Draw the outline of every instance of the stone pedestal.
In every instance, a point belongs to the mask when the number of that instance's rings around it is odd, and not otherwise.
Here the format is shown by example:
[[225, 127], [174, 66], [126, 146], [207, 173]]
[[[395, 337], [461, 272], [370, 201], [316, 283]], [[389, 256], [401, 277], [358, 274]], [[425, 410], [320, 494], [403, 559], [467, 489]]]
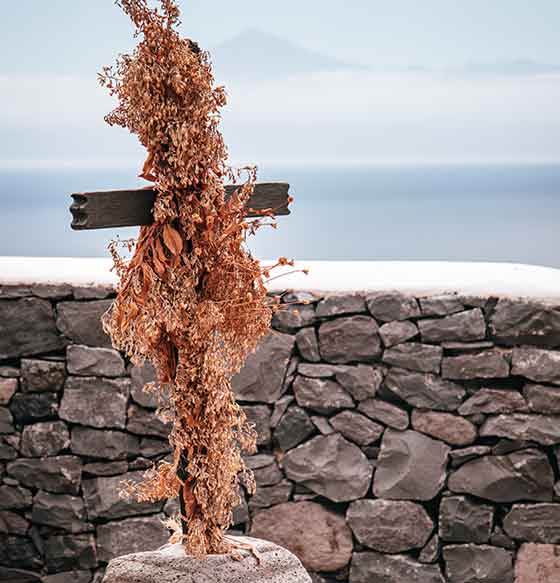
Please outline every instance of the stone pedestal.
[[240, 542], [252, 545], [260, 558], [260, 562], [248, 551], [240, 551], [244, 558], [241, 562], [234, 560], [229, 555], [211, 555], [202, 560], [186, 555], [181, 545], [168, 545], [157, 551], [132, 554], [114, 559], [109, 563], [103, 583], [161, 583], [165, 582], [182, 583], [311, 583], [311, 579], [297, 557], [288, 551], [270, 542], [248, 537], [236, 537]]

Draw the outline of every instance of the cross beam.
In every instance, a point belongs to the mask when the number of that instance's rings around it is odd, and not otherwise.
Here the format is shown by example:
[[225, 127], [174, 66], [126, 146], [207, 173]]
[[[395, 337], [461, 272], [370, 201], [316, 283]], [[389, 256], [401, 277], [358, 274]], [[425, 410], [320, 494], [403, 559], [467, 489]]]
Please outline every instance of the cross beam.
[[[156, 193], [152, 187], [142, 189], [120, 190], [78, 193], [72, 194], [73, 202], [70, 208], [73, 218], [71, 225], [73, 230], [83, 230], [148, 225], [153, 223], [152, 209], [155, 201]], [[249, 210], [248, 217], [255, 217], [262, 216], [257, 212], [271, 208], [277, 216], [290, 214], [289, 206], [289, 183], [256, 183], [253, 193], [244, 207]], [[240, 187], [236, 185], [226, 185], [226, 201]]]

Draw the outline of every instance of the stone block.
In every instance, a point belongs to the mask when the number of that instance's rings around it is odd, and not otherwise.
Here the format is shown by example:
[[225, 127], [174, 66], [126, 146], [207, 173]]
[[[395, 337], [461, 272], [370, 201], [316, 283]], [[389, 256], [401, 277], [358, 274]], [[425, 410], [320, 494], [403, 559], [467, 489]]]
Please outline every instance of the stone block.
[[323, 414], [331, 414], [340, 410], [354, 407], [354, 402], [350, 395], [345, 391], [339, 383], [330, 379], [310, 378], [302, 376], [298, 376], [294, 382], [293, 388], [297, 403], [301, 407]]
[[112, 300], [100, 300], [98, 301], [78, 301], [60, 302], [57, 306], [57, 326], [64, 336], [76, 344], [89, 346], [111, 348], [112, 344], [110, 338], [104, 331], [102, 325], [101, 318], [105, 314], [112, 304]]
[[554, 583], [560, 580], [560, 545], [548, 545], [525, 543], [521, 547], [517, 555], [517, 559], [515, 567], [515, 583]]
[[39, 570], [42, 566], [43, 562], [41, 556], [36, 547], [30, 538], [0, 533], [0, 564], [3, 567], [21, 569], [28, 569]]
[[386, 350], [383, 354], [383, 362], [390, 365], [413, 371], [429, 373], [439, 373], [443, 356], [443, 349], [438, 346], [429, 345], [411, 342], [411, 343], [400, 344]]
[[408, 428], [409, 424], [409, 416], [407, 412], [392, 404], [378, 399], [368, 399], [359, 403], [358, 411], [364, 414], [370, 418], [390, 427], [399, 430], [404, 430]]
[[146, 361], [141, 365], [135, 365], [130, 367], [131, 387], [131, 397], [136, 403], [145, 408], [156, 409], [165, 398], [160, 388], [155, 391], [145, 391], [144, 388], [148, 383], [154, 383], [156, 380], [156, 374], [152, 364]]
[[67, 347], [67, 364], [68, 372], [73, 375], [86, 376], [119, 377], [126, 375], [124, 360], [119, 352], [113, 349], [92, 347], [79, 345], [71, 345]]
[[32, 523], [48, 526], [54, 529], [59, 529], [73, 533], [78, 533], [91, 530], [91, 526], [87, 524], [87, 518], [84, 503], [81, 497], [65, 495], [52, 494], [48, 492], [40, 491], [35, 496], [33, 500], [33, 508], [31, 517]]
[[319, 342], [322, 359], [329, 363], [342, 364], [347, 364], [355, 362], [370, 362], [381, 355], [381, 343], [378, 333], [378, 326], [375, 320], [368, 316], [351, 316], [324, 322], [319, 328]]
[[10, 476], [16, 479], [24, 486], [32, 488], [39, 488], [53, 493], [70, 494], [77, 495], [80, 490], [82, 462], [77, 456], [58, 456], [40, 459], [29, 459], [21, 458], [8, 464], [7, 471]]
[[32, 504], [32, 492], [23, 487], [4, 485], [0, 485], [0, 510], [22, 510], [31, 506]]
[[53, 421], [51, 422], [43, 422], [25, 426], [22, 434], [21, 445], [21, 453], [26, 457], [37, 457], [56, 456], [62, 451], [70, 447], [70, 435], [68, 430], [66, 424], [61, 421]]
[[357, 552], [353, 554], [350, 571], [349, 583], [373, 583], [378, 581], [384, 583], [446, 583], [439, 566], [422, 564], [405, 555], [387, 555], [371, 551]]
[[353, 411], [345, 411], [336, 415], [330, 419], [330, 424], [335, 430], [349, 440], [360, 446], [370, 445], [380, 439], [385, 428], [361, 414]]
[[442, 541], [458, 543], [485, 543], [489, 541], [493, 525], [494, 513], [493, 507], [475, 502], [464, 496], [449, 496], [441, 499], [439, 514], [439, 536]]
[[66, 382], [59, 412], [60, 418], [70, 422], [101, 429], [110, 428], [124, 429], [126, 425], [126, 407], [130, 390], [130, 379], [110, 379], [91, 377], [69, 377]]
[[[256, 513], [253, 518], [250, 534], [252, 536], [269, 540], [287, 549], [297, 555], [304, 567], [312, 571], [335, 571], [343, 568], [349, 563], [352, 553], [352, 535], [343, 517], [314, 502], [299, 502], [282, 504]], [[294, 523], [299, 526], [294, 529]]]
[[294, 336], [271, 331], [259, 345], [256, 351], [247, 358], [244, 368], [232, 378], [232, 384], [236, 397], [239, 401], [273, 403], [279, 399], [285, 390], [284, 379], [295, 342]]
[[481, 427], [480, 433], [481, 437], [502, 437], [513, 440], [517, 440], [532, 441], [544, 445], [552, 445], [560, 443], [560, 417], [554, 416], [516, 413], [508, 415], [503, 414], [498, 416], [488, 418]]
[[317, 334], [314, 328], [310, 327], [298, 331], [295, 338], [299, 353], [303, 359], [309, 362], [320, 362], [321, 358], [319, 348]]
[[527, 347], [517, 347], [513, 349], [512, 358], [512, 375], [519, 375], [538, 383], [550, 383], [560, 385], [560, 352], [556, 351]]
[[57, 417], [58, 407], [58, 399], [56, 393], [16, 393], [12, 398], [10, 404], [10, 410], [15, 420], [19, 424], [28, 424], [43, 420], [54, 419]]
[[272, 327], [276, 330], [287, 333], [292, 334], [305, 327], [312, 325], [315, 319], [315, 308], [314, 304], [302, 305], [291, 304], [287, 305], [282, 305], [274, 314], [272, 320]]
[[249, 499], [249, 508], [253, 511], [279, 505], [288, 502], [293, 490], [293, 484], [287, 480], [282, 480], [280, 483], [270, 486], [258, 487], [255, 494]]
[[560, 504], [548, 504], [518, 504], [513, 506], [511, 510], [505, 517], [503, 521], [504, 531], [512, 538], [518, 540], [536, 543], [551, 544], [560, 544]]
[[477, 434], [477, 428], [468, 420], [450, 413], [426, 410], [419, 410], [417, 409], [412, 412], [412, 426], [415, 430], [455, 446], [466, 446], [471, 444], [476, 440]]
[[513, 553], [504, 549], [485, 545], [469, 545], [451, 545], [444, 547], [443, 552], [447, 576], [450, 583], [513, 583]]
[[166, 438], [169, 436], [173, 423], [164, 421], [153, 410], [145, 409], [134, 404], [130, 404], [128, 408], [128, 414], [127, 431], [134, 434], [144, 436], [150, 436], [162, 438]]
[[342, 502], [354, 500], [365, 496], [371, 481], [372, 469], [366, 457], [357, 446], [349, 442], [337, 433], [329, 436], [319, 436], [289, 451], [284, 458], [284, 471], [289, 479], [335, 502]]
[[442, 377], [454, 380], [489, 379], [498, 378], [507, 378], [510, 373], [509, 354], [501, 350], [495, 349], [478, 353], [468, 354], [444, 358], [442, 365]]
[[378, 498], [427, 501], [433, 499], [441, 490], [444, 485], [447, 476], [446, 469], [450, 448], [441, 442], [414, 431], [408, 430], [403, 432], [387, 429], [383, 437], [380, 454], [377, 463], [377, 468], [374, 476], [373, 491]]
[[140, 445], [140, 441], [138, 437], [120, 431], [110, 430], [100, 430], [79, 426], [75, 426], [72, 430], [71, 448], [73, 453], [77, 455], [93, 458], [104, 458], [110, 460], [118, 460], [130, 457], [139, 451]]
[[18, 388], [18, 378], [0, 378], [0, 406], [8, 405], [11, 399], [17, 390]]
[[271, 440], [270, 419], [271, 411], [268, 405], [245, 405], [243, 408], [249, 423], [252, 424], [257, 434], [257, 445], [262, 446], [270, 444]]
[[14, 432], [14, 428], [13, 417], [10, 409], [4, 407], [0, 407], [0, 434], [10, 434]]
[[21, 364], [21, 383], [22, 391], [27, 392], [58, 392], [63, 386], [66, 375], [65, 364], [61, 362], [33, 359], [22, 359]]
[[360, 294], [333, 294], [325, 297], [317, 304], [316, 313], [317, 318], [324, 318], [345, 316], [355, 314], [365, 313], [367, 310], [364, 296]]
[[49, 301], [36, 298], [24, 298], [16, 301], [0, 301], [0, 322], [2, 322], [2, 333], [0, 337], [0, 360], [40, 354], [60, 350], [64, 347], [64, 343], [56, 328], [52, 306]]
[[426, 544], [434, 529], [434, 524], [423, 507], [416, 503], [404, 501], [374, 500], [359, 500], [351, 503], [346, 514], [346, 520], [360, 544], [377, 551], [389, 554], [393, 554], [420, 548]]
[[384, 377], [384, 372], [381, 368], [363, 364], [359, 364], [354, 366], [341, 365], [336, 368], [335, 373], [336, 381], [345, 388], [356, 401], [360, 401], [374, 397], [382, 384]]
[[290, 406], [282, 417], [274, 431], [274, 439], [282, 451], [288, 451], [302, 442], [310, 436], [314, 431], [315, 427], [308, 415], [302, 408], [295, 406]]
[[441, 318], [433, 319], [420, 320], [418, 324], [423, 342], [432, 343], [437, 343], [455, 341], [466, 342], [482, 340], [486, 337], [486, 325], [483, 314], [481, 309], [475, 308], [475, 309], [462, 312]]
[[416, 337], [420, 333], [417, 327], [414, 323], [407, 321], [396, 321], [394, 322], [389, 322], [382, 325], [379, 330], [379, 334], [385, 347], [389, 348], [389, 347], [406, 342], [407, 341]]
[[458, 312], [463, 311], [464, 307], [457, 295], [451, 294], [432, 296], [419, 299], [421, 310], [423, 316], [444, 316], [453, 314]]
[[560, 388], [556, 387], [532, 384], [526, 384], [523, 390], [523, 396], [527, 402], [528, 408], [532, 413], [537, 413], [560, 415]]
[[554, 483], [554, 477], [552, 468], [546, 455], [542, 452], [532, 449], [519, 451], [505, 456], [486, 456], [464, 464], [451, 475], [448, 482], [448, 488], [453, 492], [473, 495], [483, 499], [505, 503], [523, 500], [548, 501], [552, 500], [552, 490]]
[[61, 571], [67, 571], [74, 568], [81, 569], [89, 569], [97, 566], [97, 561], [95, 539], [92, 534], [67, 534], [63, 535], [53, 535], [48, 538], [45, 545], [45, 561], [47, 569], [50, 573]]
[[458, 410], [460, 414], [465, 416], [479, 414], [509, 413], [527, 411], [527, 403], [521, 394], [517, 390], [503, 389], [505, 390], [497, 389], [482, 388], [476, 392], [461, 405]]
[[451, 381], [444, 380], [438, 376], [426, 373], [419, 373], [395, 368], [390, 370], [385, 380], [384, 386], [410, 405], [414, 407], [446, 411], [454, 411], [460, 406], [466, 394], [463, 387]]
[[392, 291], [388, 292], [378, 292], [368, 295], [366, 299], [367, 307], [370, 313], [377, 319], [383, 322], [398, 321], [414, 318], [421, 316], [420, 309], [417, 300], [413, 297], [403, 294], [397, 291]]

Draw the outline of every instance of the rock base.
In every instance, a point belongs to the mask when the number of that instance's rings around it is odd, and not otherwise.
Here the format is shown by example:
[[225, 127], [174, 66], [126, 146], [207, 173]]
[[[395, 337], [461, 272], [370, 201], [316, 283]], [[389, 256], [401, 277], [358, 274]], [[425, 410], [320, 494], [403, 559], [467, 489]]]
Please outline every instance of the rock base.
[[157, 551], [132, 554], [114, 559], [109, 563], [103, 583], [160, 583], [164, 582], [183, 583], [311, 583], [311, 579], [300, 562], [292, 553], [270, 542], [248, 537], [235, 537], [236, 541], [253, 546], [260, 560], [247, 551], [241, 551], [244, 560], [238, 562], [227, 555], [211, 555], [202, 560], [186, 555], [181, 544], [168, 545]]

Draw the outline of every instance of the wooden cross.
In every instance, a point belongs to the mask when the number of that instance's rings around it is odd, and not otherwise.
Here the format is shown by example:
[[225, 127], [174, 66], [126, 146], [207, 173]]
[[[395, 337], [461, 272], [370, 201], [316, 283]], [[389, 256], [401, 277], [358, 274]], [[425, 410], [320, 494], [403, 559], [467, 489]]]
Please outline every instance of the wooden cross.
[[[74, 201], [70, 208], [73, 218], [71, 225], [73, 230], [83, 230], [146, 225], [153, 223], [152, 209], [155, 201], [156, 193], [152, 187], [140, 189], [77, 193], [71, 195]], [[246, 205], [249, 217], [256, 217], [261, 216], [261, 211], [272, 209], [275, 215], [289, 215], [289, 185], [285, 183], [256, 183], [253, 193]], [[236, 185], [226, 185], [226, 201], [240, 187]]]
[[[70, 208], [72, 219], [71, 227], [75, 230], [81, 230], [148, 225], [153, 223], [152, 209], [155, 201], [156, 193], [152, 187], [140, 189], [77, 193], [72, 194], [73, 202]], [[257, 183], [251, 196], [245, 206], [248, 211], [248, 217], [258, 217], [263, 215], [261, 211], [270, 210], [276, 215], [290, 215], [289, 204], [289, 185], [285, 183]], [[187, 535], [187, 524], [183, 518], [187, 513], [182, 487], [179, 496], [181, 523], [183, 534]], [[183, 480], [187, 479], [186, 471], [187, 461], [182, 455], [178, 470], [179, 477]], [[226, 201], [240, 187], [236, 185], [227, 185], [226, 190]]]

